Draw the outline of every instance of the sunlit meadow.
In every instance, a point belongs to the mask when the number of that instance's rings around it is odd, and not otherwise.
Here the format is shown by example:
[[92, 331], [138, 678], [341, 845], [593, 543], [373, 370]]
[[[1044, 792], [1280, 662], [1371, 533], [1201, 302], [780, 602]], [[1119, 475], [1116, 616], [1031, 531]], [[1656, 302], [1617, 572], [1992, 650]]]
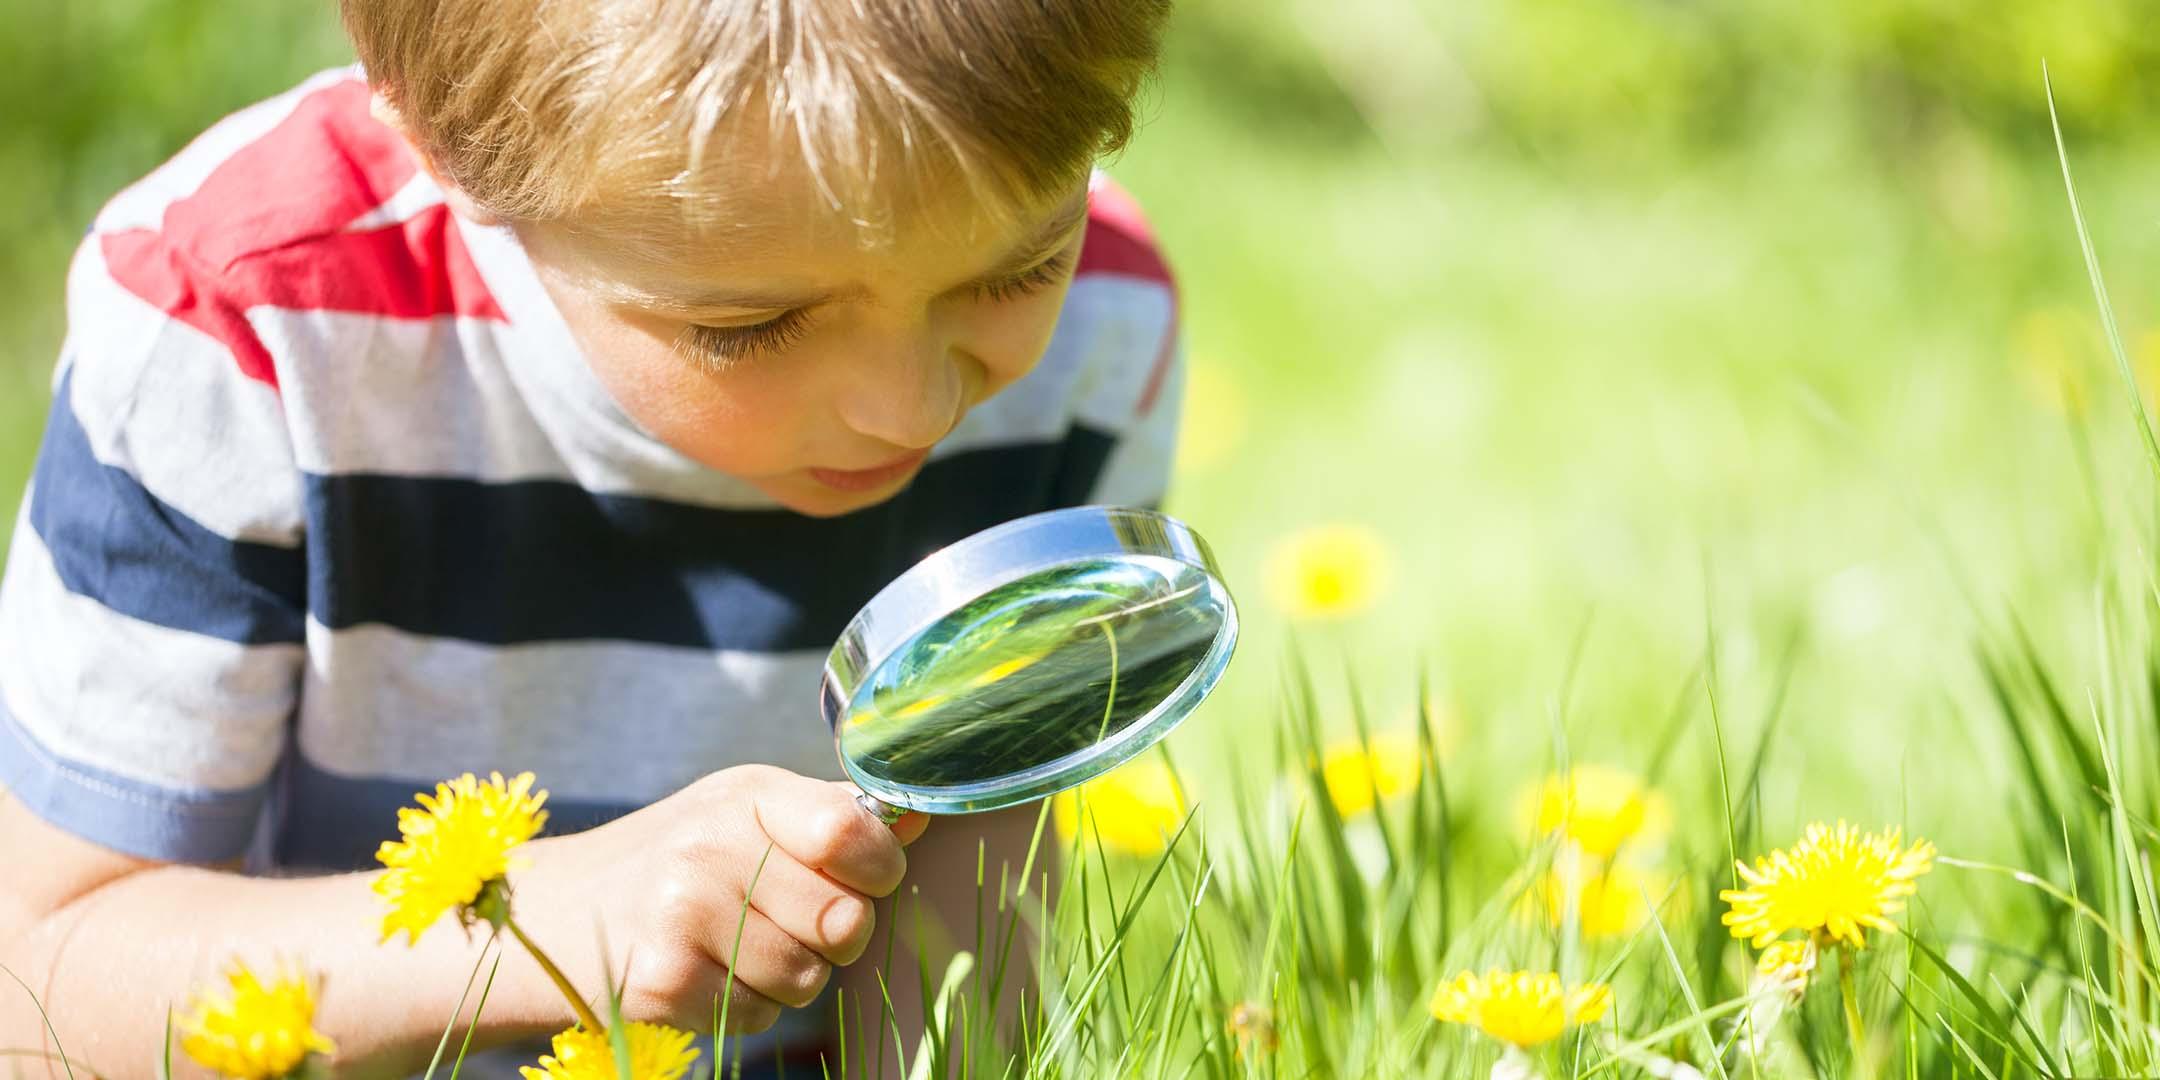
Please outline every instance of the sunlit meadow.
[[[2008, 3], [1981, 29], [1912, 2], [1692, 9], [1640, 1], [1186, 4], [1140, 139], [1113, 169], [1147, 204], [1179, 273], [1192, 370], [1172, 510], [1216, 544], [1248, 622], [1243, 651], [1218, 696], [1160, 752], [1048, 807], [1042, 832], [1069, 869], [1053, 896], [986, 866], [982, 924], [951, 929], [968, 956], [951, 968], [893, 970], [942, 1004], [920, 1060], [907, 1063], [851, 1002], [842, 1076], [2130, 1077], [2160, 1072], [2160, 785], [2156, 455], [2139, 410], [2160, 383], [2160, 236], [2151, 51], [2135, 3]], [[0, 136], [9, 178], [0, 388], [0, 499], [14, 505], [40, 425], [65, 255], [96, 203], [213, 117], [344, 56], [323, 14], [248, 0], [210, 7], [155, 2], [0, 10], [9, 45], [0, 91], [50, 108]], [[175, 1009], [174, 1056], [247, 1080], [320, 1069], [331, 1049], [311, 1025], [318, 986], [298, 956], [286, 972], [232, 972]], [[591, 1015], [532, 1067], [549, 1079], [709, 1072], [735, 1049]], [[487, 904], [509, 861], [384, 899], [401, 933], [510, 933], [513, 912]], [[2047, 58], [2115, 324], [2110, 335], [2071, 216], [2040, 79]], [[1041, 972], [1024, 1016], [991, 1015], [991, 983], [1016, 963]], [[1002, 945], [1022, 922], [1046, 929], [1032, 955]]]

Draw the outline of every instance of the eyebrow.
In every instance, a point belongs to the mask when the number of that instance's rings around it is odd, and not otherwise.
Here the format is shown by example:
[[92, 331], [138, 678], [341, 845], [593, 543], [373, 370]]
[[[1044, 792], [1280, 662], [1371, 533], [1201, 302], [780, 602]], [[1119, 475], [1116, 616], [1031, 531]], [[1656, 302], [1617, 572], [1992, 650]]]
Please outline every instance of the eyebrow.
[[[857, 298], [868, 292], [861, 284], [851, 284], [834, 290], [811, 293], [729, 288], [687, 293], [653, 293], [627, 285], [616, 289], [622, 301], [675, 312], [695, 312], [726, 308], [769, 310], [791, 310]], [[964, 288], [994, 283], [1018, 275], [1059, 242], [1088, 216], [1089, 202], [1083, 197], [1052, 217], [1025, 242], [1016, 246], [993, 270], [959, 287]]]

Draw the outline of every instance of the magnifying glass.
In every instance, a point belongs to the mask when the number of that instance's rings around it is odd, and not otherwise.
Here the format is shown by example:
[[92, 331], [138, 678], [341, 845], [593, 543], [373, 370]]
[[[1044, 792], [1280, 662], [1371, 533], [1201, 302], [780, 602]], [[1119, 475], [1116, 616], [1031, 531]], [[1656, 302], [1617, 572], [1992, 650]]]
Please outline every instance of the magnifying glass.
[[1055, 794], [1109, 770], [1155, 745], [1213, 689], [1232, 656], [1238, 625], [1235, 607], [1207, 545], [1190, 527], [1161, 513], [1131, 508], [1081, 507], [1031, 515], [973, 535], [934, 553], [883, 588], [851, 621], [828, 657], [822, 680], [822, 711], [834, 730], [838, 756], [865, 809], [890, 824], [910, 810], [941, 814], [994, 810]]

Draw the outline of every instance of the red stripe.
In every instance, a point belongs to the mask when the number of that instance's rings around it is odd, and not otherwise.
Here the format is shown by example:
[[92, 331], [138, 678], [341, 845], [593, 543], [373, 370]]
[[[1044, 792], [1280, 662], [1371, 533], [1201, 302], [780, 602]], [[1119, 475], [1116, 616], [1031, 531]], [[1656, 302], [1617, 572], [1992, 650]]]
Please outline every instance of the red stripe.
[[368, 113], [369, 90], [360, 80], [346, 80], [309, 94], [271, 131], [233, 154], [214, 169], [196, 192], [168, 206], [158, 230], [138, 229], [99, 237], [109, 271], [118, 283], [178, 320], [202, 330], [228, 347], [244, 375], [276, 386], [273, 362], [244, 315], [256, 306], [335, 311], [414, 319], [450, 315], [502, 320], [445, 206], [432, 206], [402, 222], [363, 232], [340, 231], [349, 223], [382, 204], [414, 177], [417, 166], [397, 135]]
[[271, 359], [243, 315], [242, 310], [196, 287], [198, 282], [215, 280], [215, 275], [196, 264], [190, 255], [171, 246], [160, 233], [146, 229], [137, 229], [98, 238], [109, 273], [120, 285], [178, 321], [197, 328], [227, 346], [243, 374], [276, 387], [276, 378]]
[[1089, 216], [1075, 276], [1097, 273], [1134, 277], [1170, 286], [1174, 284], [1168, 267], [1162, 257], [1144, 220], [1138, 214], [1129, 197], [1104, 185], [1091, 192]]
[[309, 93], [277, 127], [234, 153], [214, 169], [194, 193], [176, 202], [165, 212], [162, 229], [178, 245], [198, 253], [210, 265], [223, 267], [241, 256], [335, 231], [387, 200], [415, 175], [416, 165], [394, 131], [369, 115], [369, 87], [355, 78]]

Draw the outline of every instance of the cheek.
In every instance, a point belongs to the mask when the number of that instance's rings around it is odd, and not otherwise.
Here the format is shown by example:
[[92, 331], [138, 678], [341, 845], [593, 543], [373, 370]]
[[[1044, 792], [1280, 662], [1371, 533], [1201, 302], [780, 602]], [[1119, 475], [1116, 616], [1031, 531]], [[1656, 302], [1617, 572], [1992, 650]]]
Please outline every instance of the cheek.
[[1063, 286], [1005, 303], [984, 305], [978, 315], [966, 349], [982, 364], [986, 374], [986, 392], [993, 392], [1026, 375], [1040, 360], [1053, 334], [1067, 289]]
[[754, 364], [711, 372], [675, 355], [667, 343], [645, 333], [626, 329], [586, 346], [591, 368], [621, 409], [635, 423], [674, 450], [710, 468], [746, 477], [785, 471], [801, 441], [800, 406]]

